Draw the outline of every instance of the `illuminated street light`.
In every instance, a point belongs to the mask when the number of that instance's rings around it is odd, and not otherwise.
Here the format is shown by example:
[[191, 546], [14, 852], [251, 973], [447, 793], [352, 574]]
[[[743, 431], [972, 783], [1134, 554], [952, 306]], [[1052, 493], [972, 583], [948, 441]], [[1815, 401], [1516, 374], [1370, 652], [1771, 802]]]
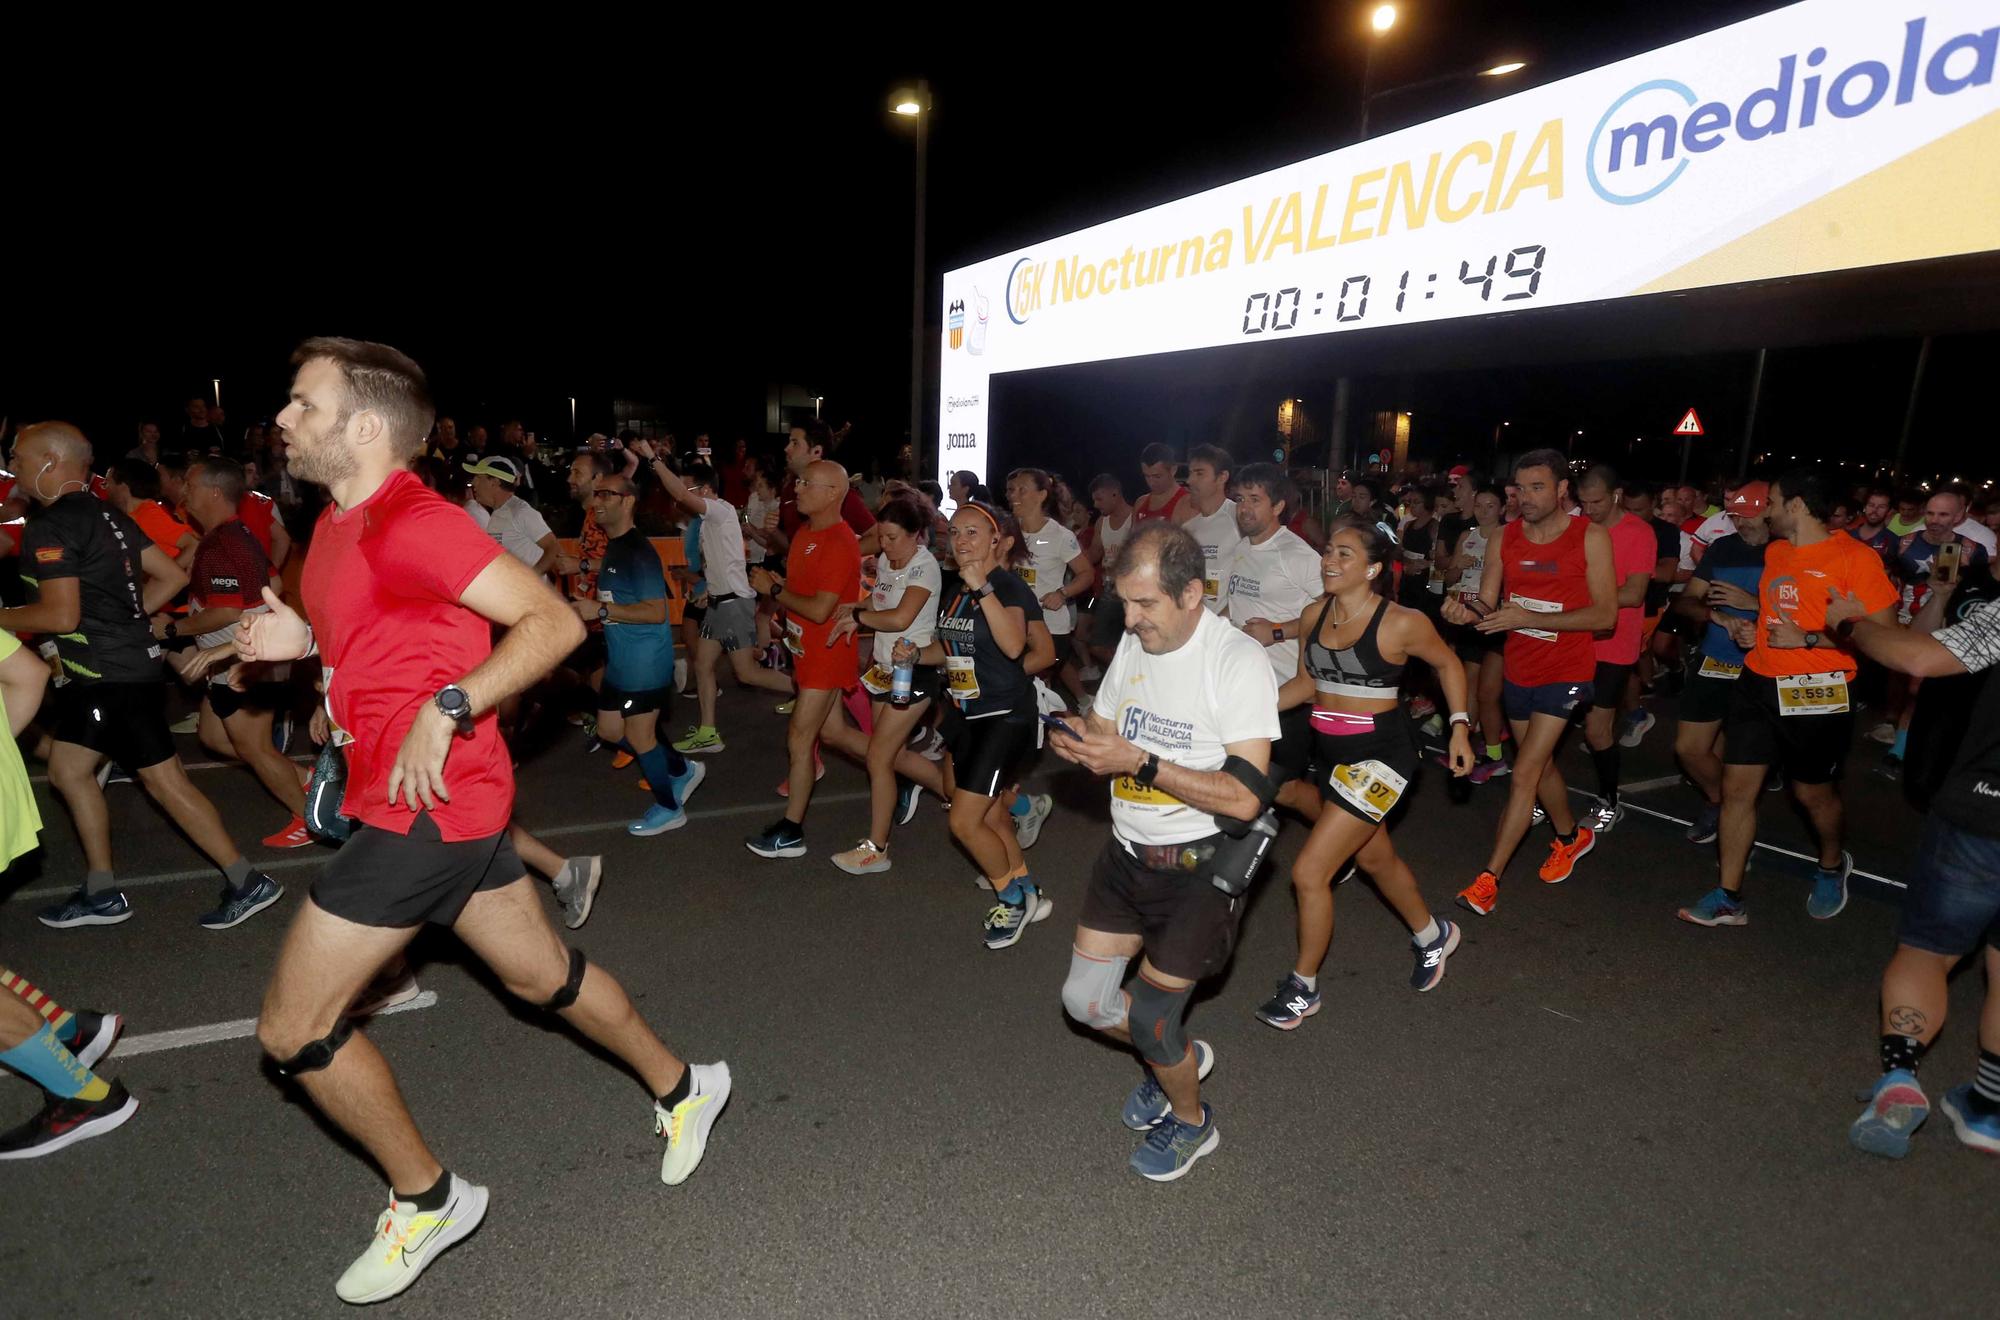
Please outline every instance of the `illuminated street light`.
[[1526, 63], [1522, 61], [1513, 61], [1502, 63], [1480, 71], [1478, 76], [1489, 77], [1503, 76], [1517, 72], [1526, 67]]
[[1384, 3], [1375, 8], [1371, 15], [1371, 26], [1377, 34], [1385, 33], [1392, 28], [1399, 16], [1395, 5]]
[[920, 103], [915, 99], [913, 94], [902, 93], [892, 105], [892, 112], [906, 117], [914, 117], [920, 114], [922, 110]]

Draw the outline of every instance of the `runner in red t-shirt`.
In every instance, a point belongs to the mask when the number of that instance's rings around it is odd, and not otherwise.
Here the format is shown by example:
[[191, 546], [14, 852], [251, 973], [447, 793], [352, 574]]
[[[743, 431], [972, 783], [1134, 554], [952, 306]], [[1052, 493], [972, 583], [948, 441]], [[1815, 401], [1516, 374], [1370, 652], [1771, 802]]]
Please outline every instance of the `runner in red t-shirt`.
[[1614, 720], [1628, 693], [1641, 651], [1645, 597], [1657, 559], [1658, 540], [1648, 523], [1623, 510], [1623, 487], [1611, 466], [1600, 464], [1591, 467], [1578, 482], [1578, 498], [1586, 518], [1606, 532], [1611, 542], [1617, 599], [1617, 621], [1610, 635], [1594, 639], [1593, 695], [1583, 731], [1599, 783], [1598, 801], [1587, 811], [1585, 823], [1598, 835], [1609, 832], [1624, 816], [1619, 794], [1621, 751]]
[[[341, 813], [361, 823], [320, 874], [288, 935], [266, 994], [257, 1035], [281, 1074], [298, 1082], [324, 1113], [381, 1162], [393, 1199], [335, 1292], [351, 1304], [383, 1300], [407, 1288], [438, 1255], [479, 1227], [489, 1192], [444, 1168], [419, 1135], [381, 1053], [363, 1037], [349, 1045], [354, 997], [427, 924], [449, 925], [512, 993], [568, 1022], [624, 1062], [655, 1095], [654, 1131], [668, 1135], [661, 1179], [675, 1185], [692, 1173], [731, 1088], [727, 1065], [685, 1065], [649, 1030], [616, 979], [563, 946], [506, 833], [513, 797], [509, 755], [497, 736], [494, 708], [548, 672], [584, 635], [576, 615], [528, 568], [401, 465], [420, 452], [433, 412], [422, 370], [394, 348], [342, 339], [314, 339], [299, 348], [290, 403], [279, 417], [296, 479], [324, 483], [331, 497], [311, 545], [302, 588], [314, 626], [265, 589], [270, 611], [241, 625], [235, 645], [246, 661], [290, 661], [318, 649], [327, 665], [328, 706], [349, 767]], [[352, 376], [366, 372], [366, 400]], [[405, 1245], [385, 1255], [383, 1239]]]
[[1135, 520], [1140, 523], [1159, 520], [1171, 522], [1179, 505], [1189, 496], [1188, 488], [1175, 479], [1176, 461], [1171, 447], [1155, 442], [1141, 452], [1141, 473], [1148, 489], [1133, 506]]
[[767, 858], [796, 857], [806, 853], [803, 823], [815, 780], [816, 742], [844, 692], [858, 685], [856, 642], [852, 634], [833, 640], [837, 607], [861, 600], [861, 549], [854, 530], [842, 518], [841, 501], [849, 489], [846, 471], [838, 463], [822, 460], [809, 464], [797, 482], [797, 500], [806, 520], [789, 546], [786, 580], [780, 581], [760, 565], [750, 572], [751, 589], [785, 610], [785, 645], [792, 652], [797, 689], [788, 731], [789, 791], [785, 816], [745, 841], [751, 851]]
[[1591, 702], [1596, 662], [1591, 633], [1615, 626], [1618, 607], [1613, 552], [1609, 536], [1589, 520], [1568, 515], [1566, 461], [1560, 452], [1544, 449], [1523, 454], [1515, 466], [1522, 518], [1505, 526], [1497, 552], [1489, 547], [1477, 598], [1448, 598], [1442, 608], [1446, 620], [1487, 633], [1508, 633], [1503, 659], [1503, 705], [1517, 748], [1509, 798], [1486, 869], [1458, 897], [1463, 907], [1485, 916], [1497, 905], [1497, 880], [1530, 827], [1537, 799], [1558, 835], [1538, 873], [1548, 883], [1563, 881], [1594, 844], [1594, 831], [1574, 821], [1565, 782], [1553, 759], [1575, 709]]
[[246, 488], [238, 506], [237, 515], [262, 548], [268, 561], [274, 569], [282, 570], [289, 557], [292, 546], [291, 539], [277, 513], [275, 502], [269, 497], [253, 489]]

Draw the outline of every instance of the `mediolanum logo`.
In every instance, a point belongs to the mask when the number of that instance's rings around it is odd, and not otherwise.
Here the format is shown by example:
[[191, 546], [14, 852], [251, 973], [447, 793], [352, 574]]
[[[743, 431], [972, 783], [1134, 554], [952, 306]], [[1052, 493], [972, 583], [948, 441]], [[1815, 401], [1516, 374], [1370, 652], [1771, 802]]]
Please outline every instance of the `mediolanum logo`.
[[1749, 91], [1737, 101], [1703, 100], [1687, 83], [1667, 78], [1644, 81], [1616, 99], [1598, 122], [1588, 146], [1587, 175], [1592, 189], [1606, 202], [1626, 206], [1647, 201], [1668, 189], [1689, 169], [1694, 157], [1736, 143], [1748, 143], [1911, 103], [1918, 95], [1947, 96], [1993, 83], [2000, 27], [1959, 34], [1933, 44], [1927, 42], [1927, 18], [1917, 17], [1905, 23], [1903, 44], [1894, 61], [1867, 57], [1840, 67], [1824, 46], [1780, 58], [1772, 82]]

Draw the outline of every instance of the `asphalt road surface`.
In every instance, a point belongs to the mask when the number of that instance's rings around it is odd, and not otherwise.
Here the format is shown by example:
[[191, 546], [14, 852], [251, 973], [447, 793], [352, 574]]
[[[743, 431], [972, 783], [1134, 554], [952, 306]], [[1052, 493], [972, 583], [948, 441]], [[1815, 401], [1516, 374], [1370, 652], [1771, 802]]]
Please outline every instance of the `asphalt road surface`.
[[[1246, 918], [1233, 966], [1198, 999], [1190, 1030], [1213, 1044], [1220, 1148], [1176, 1184], [1150, 1185], [1125, 1168], [1135, 1141], [1117, 1117], [1137, 1064], [1069, 1026], [1058, 999], [1088, 866], [1108, 835], [1103, 788], [1048, 760], [1033, 775], [1060, 803], [1029, 860], [1057, 906], [1012, 950], [985, 952], [976, 931], [988, 901], [933, 803], [895, 839], [893, 873], [856, 881], [826, 860], [866, 831], [864, 775], [834, 758], [812, 808], [808, 858], [764, 862], [740, 841], [778, 813], [782, 723], [765, 700], [724, 692], [725, 736], [684, 830], [649, 840], [623, 833], [647, 798], [570, 732], [524, 766], [518, 816], [561, 852], [604, 854], [606, 885], [576, 944], [622, 979], [659, 1032], [687, 1058], [730, 1062], [735, 1094], [690, 1182], [663, 1187], [650, 1099], [633, 1077], [507, 996], [441, 932], [414, 946], [430, 1002], [371, 1024], [421, 1124], [448, 1166], [493, 1190], [486, 1224], [387, 1309], [414, 1316], [1083, 1316], [1992, 1314], [2000, 1168], [1962, 1147], [1936, 1116], [1901, 1163], [1855, 1154], [1844, 1135], [1875, 1075], [1877, 977], [1892, 946], [1897, 888], [1864, 884], [1835, 921], [1806, 917], [1804, 864], [1760, 849], [1745, 929], [1701, 930], [1672, 915], [1713, 883], [1713, 850], [1684, 843], [1680, 824], [1635, 810], [1560, 887], [1533, 878], [1546, 832], [1523, 848], [1485, 920], [1447, 906], [1483, 862], [1505, 780], [1454, 805], [1430, 772], [1396, 833], [1430, 900], [1467, 930], [1440, 988], [1412, 994], [1407, 934], [1363, 881], [1340, 889], [1322, 1013], [1286, 1034], [1250, 1016], [1291, 962], [1295, 934], [1286, 868], [1304, 833], [1292, 823]], [[170, 1048], [178, 1031], [252, 1019], [283, 931], [326, 852], [262, 853], [288, 896], [242, 928], [212, 935], [193, 924], [215, 897], [217, 877], [133, 786], [110, 789], [120, 872], [137, 914], [118, 928], [50, 932], [31, 916], [82, 870], [66, 814], [42, 785], [45, 850], [0, 882], [0, 957], [68, 1003], [126, 1013], [127, 1040], [105, 1065], [143, 1104], [122, 1131], [2, 1174], [13, 1226], [0, 1240], [0, 1315], [263, 1316], [335, 1315], [333, 1281], [364, 1245], [385, 1195], [380, 1175], [266, 1072], [248, 1034]], [[1900, 879], [1919, 824], [1864, 746], [1848, 781], [1858, 866]], [[1982, 973], [1963, 968], [1925, 1073], [1933, 1098], [1972, 1073]], [[1634, 806], [1685, 819], [1693, 795], [1672, 781], [1666, 721], [1625, 764]], [[272, 832], [283, 815], [240, 767], [194, 772], [245, 840]], [[1800, 849], [1804, 828], [1776, 795], [1764, 802], [1764, 840]], [[0, 1081], [0, 1125], [28, 1117], [37, 1094]]]

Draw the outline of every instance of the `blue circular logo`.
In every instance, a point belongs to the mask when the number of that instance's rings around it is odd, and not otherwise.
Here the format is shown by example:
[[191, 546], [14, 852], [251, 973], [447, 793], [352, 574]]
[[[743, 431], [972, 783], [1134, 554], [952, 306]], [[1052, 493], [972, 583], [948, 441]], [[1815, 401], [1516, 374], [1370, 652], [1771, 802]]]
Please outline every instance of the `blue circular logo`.
[[[1591, 136], [1586, 159], [1587, 178], [1593, 190], [1601, 199], [1616, 205], [1631, 205], [1649, 200], [1673, 184], [1687, 168], [1688, 159], [1683, 155], [1667, 177], [1651, 187], [1634, 195], [1619, 194], [1608, 189], [1598, 176], [1597, 150], [1601, 137], [1614, 115], [1625, 105], [1636, 97], [1651, 91], [1666, 91], [1679, 95], [1691, 109], [1699, 98], [1684, 84], [1670, 79], [1657, 79], [1642, 83], [1629, 90], [1612, 103], [1599, 121]], [[1670, 139], [1667, 150], [1673, 151], [1674, 142]], [[1678, 137], [1678, 124], [1674, 135]]]

